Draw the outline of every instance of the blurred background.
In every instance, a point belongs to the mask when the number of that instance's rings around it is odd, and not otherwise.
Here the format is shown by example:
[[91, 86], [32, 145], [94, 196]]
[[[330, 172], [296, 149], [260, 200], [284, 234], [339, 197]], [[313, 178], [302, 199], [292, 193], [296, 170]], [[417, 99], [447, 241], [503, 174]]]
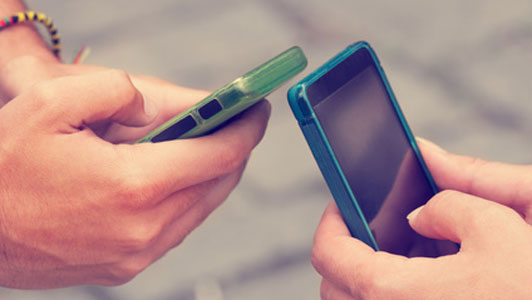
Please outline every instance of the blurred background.
[[227, 201], [180, 245], [132, 281], [122, 286], [110, 288], [91, 286], [45, 291], [21, 291], [0, 289], [0, 299], [78, 299], [127, 300], [146, 299], [164, 300], [281, 299], [319, 299], [319, 278], [310, 265], [310, 253], [314, 231], [330, 197], [309, 150], [288, 106], [285, 95], [288, 87], [356, 40], [367, 40], [376, 50], [407, 118], [415, 134], [434, 141], [449, 151], [512, 163], [532, 163], [532, 3], [528, 0], [468, 0], [429, 1], [423, 0], [386, 1], [330, 0], [239, 0], [211, 1], [192, 0], [48, 1], [28, 0], [29, 8], [41, 11], [53, 18], [63, 39], [63, 56], [66, 60], [84, 43], [93, 49], [85, 63], [116, 67], [135, 73], [154, 75], [178, 84], [206, 90], [215, 90], [292, 45], [302, 46], [309, 60], [309, 66], [300, 76], [269, 97], [273, 107], [269, 128], [263, 141], [254, 152], [240, 184]]

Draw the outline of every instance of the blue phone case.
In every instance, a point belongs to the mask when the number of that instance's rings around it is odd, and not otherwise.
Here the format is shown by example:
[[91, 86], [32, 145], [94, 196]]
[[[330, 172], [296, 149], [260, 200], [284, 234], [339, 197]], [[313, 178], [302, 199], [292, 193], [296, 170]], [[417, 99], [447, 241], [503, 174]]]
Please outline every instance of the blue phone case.
[[368, 43], [361, 41], [348, 47], [288, 90], [288, 100], [292, 110], [298, 122], [330, 190], [343, 216], [345, 222], [352, 236], [361, 240], [376, 250], [380, 250], [360, 208], [336, 157], [311, 105], [306, 93], [307, 87], [332, 69], [358, 50], [366, 48], [375, 62], [381, 78], [385, 85], [388, 96], [395, 111], [401, 122], [403, 129], [416, 156], [422, 167], [434, 193], [438, 192], [436, 185], [421, 155], [413, 135], [398, 104], [378, 59]]

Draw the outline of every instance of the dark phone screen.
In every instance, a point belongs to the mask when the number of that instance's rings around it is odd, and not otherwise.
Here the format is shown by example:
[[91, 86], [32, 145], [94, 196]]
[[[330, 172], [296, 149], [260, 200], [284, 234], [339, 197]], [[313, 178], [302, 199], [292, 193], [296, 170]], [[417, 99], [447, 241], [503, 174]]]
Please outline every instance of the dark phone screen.
[[352, 191], [381, 250], [410, 257], [415, 256], [435, 257], [456, 252], [458, 247], [454, 243], [427, 239], [414, 232], [410, 227], [406, 218], [411, 211], [427, 202], [434, 194], [427, 177], [411, 146], [376, 66], [368, 50], [363, 47], [308, 87], [307, 94], [319, 121], [326, 135]]
[[187, 132], [193, 129], [197, 124], [196, 120], [191, 116], [189, 115], [174, 124], [166, 129], [151, 139], [152, 142], [161, 142], [176, 139], [178, 138]]

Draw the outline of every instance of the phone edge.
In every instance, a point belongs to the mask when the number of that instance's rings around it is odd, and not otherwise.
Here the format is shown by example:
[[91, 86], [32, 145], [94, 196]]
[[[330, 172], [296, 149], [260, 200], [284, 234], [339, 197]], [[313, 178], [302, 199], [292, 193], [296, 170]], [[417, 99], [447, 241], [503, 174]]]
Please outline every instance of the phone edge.
[[325, 181], [333, 197], [352, 236], [359, 239], [378, 252], [379, 248], [359, 205], [349, 186], [345, 175], [341, 169], [339, 164], [321, 126], [317, 120], [305, 92], [307, 86], [313, 82], [307, 79], [317, 79], [312, 76], [308, 76], [300, 82], [289, 89], [287, 96], [289, 104], [298, 122], [298, 124], [304, 136]]

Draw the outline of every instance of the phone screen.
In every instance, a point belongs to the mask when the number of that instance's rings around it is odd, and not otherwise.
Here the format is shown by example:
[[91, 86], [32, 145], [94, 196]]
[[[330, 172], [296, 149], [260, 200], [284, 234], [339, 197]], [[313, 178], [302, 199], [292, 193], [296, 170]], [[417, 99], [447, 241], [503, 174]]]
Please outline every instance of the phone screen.
[[354, 196], [363, 213], [380, 250], [411, 257], [416, 256], [434, 257], [457, 252], [458, 246], [452, 242], [431, 240], [421, 236], [411, 229], [406, 218], [411, 211], [427, 202], [435, 194], [419, 160], [410, 144], [408, 136], [394, 107], [374, 60], [367, 49], [361, 48], [308, 87], [307, 94], [309, 100], [346, 178]]

